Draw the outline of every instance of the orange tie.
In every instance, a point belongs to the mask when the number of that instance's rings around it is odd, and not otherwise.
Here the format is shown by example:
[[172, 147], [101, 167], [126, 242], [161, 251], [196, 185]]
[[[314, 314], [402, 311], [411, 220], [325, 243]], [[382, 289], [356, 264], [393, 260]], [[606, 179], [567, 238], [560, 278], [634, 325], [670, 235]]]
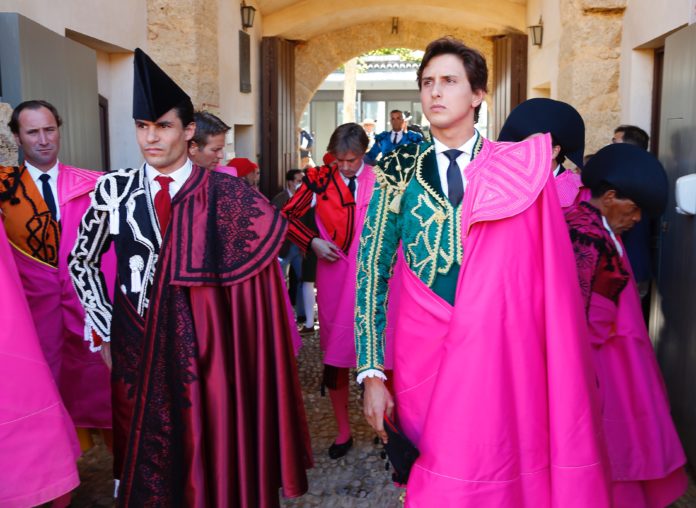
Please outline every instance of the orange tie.
[[169, 191], [169, 186], [173, 179], [168, 176], [161, 175], [154, 178], [160, 185], [160, 189], [155, 196], [154, 203], [155, 210], [159, 221], [161, 233], [164, 233], [168, 225], [171, 212], [171, 197]]

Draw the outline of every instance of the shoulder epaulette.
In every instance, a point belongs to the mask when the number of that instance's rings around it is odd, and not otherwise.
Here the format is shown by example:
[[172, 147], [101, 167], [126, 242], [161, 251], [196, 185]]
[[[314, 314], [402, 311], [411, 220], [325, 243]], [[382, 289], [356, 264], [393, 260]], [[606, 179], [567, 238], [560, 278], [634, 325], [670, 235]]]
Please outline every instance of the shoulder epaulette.
[[15, 196], [16, 190], [20, 182], [21, 168], [16, 166], [0, 166], [0, 201], [10, 200], [12, 204], [17, 204], [13, 201], [19, 201]]
[[305, 169], [305, 175], [303, 178], [303, 183], [313, 192], [319, 194], [325, 192], [330, 182], [331, 170], [329, 167], [325, 166], [319, 166]]
[[400, 209], [400, 199], [408, 184], [415, 173], [419, 160], [429, 152], [432, 146], [430, 143], [424, 142], [425, 143], [400, 145], [395, 150], [384, 157], [374, 168], [374, 172], [379, 186], [387, 192], [394, 194], [389, 209], [395, 213], [399, 213]]

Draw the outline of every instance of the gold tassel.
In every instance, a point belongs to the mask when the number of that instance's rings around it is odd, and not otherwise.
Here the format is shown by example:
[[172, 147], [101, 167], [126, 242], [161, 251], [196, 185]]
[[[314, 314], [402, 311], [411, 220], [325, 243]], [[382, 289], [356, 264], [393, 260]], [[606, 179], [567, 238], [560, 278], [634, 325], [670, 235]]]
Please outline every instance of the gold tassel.
[[393, 199], [390, 204], [389, 206], [389, 210], [394, 213], [399, 215], [400, 211], [402, 193], [398, 193]]

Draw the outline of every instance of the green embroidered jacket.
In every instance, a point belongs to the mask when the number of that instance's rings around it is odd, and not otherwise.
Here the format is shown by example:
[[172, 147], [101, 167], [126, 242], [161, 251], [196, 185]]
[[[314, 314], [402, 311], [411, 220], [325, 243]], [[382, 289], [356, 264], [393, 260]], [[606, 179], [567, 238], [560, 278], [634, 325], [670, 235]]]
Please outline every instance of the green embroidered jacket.
[[[371, 369], [383, 370], [384, 333], [386, 325], [386, 311], [388, 296], [388, 282], [392, 275], [397, 256], [397, 251], [401, 242], [406, 263], [424, 284], [449, 303], [453, 304], [457, 279], [462, 258], [461, 203], [455, 210], [442, 191], [438, 171], [434, 144], [427, 142], [402, 146], [384, 158], [374, 168], [377, 180], [364, 225], [359, 247], [356, 298], [355, 333], [358, 373]], [[474, 150], [475, 155], [480, 150], [482, 139], [479, 135]]]

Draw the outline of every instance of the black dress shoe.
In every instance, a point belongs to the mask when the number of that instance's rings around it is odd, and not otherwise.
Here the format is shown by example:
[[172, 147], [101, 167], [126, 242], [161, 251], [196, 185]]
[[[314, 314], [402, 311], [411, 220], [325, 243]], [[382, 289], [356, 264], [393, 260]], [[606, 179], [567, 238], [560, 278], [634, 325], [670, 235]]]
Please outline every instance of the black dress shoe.
[[299, 331], [299, 333], [303, 335], [308, 334], [313, 334], [315, 330], [314, 331], [314, 327], [309, 327], [303, 326]]
[[334, 442], [330, 447], [328, 452], [331, 459], [337, 459], [344, 456], [352, 446], [354, 440], [350, 436], [349, 440], [344, 443], [338, 444]]

